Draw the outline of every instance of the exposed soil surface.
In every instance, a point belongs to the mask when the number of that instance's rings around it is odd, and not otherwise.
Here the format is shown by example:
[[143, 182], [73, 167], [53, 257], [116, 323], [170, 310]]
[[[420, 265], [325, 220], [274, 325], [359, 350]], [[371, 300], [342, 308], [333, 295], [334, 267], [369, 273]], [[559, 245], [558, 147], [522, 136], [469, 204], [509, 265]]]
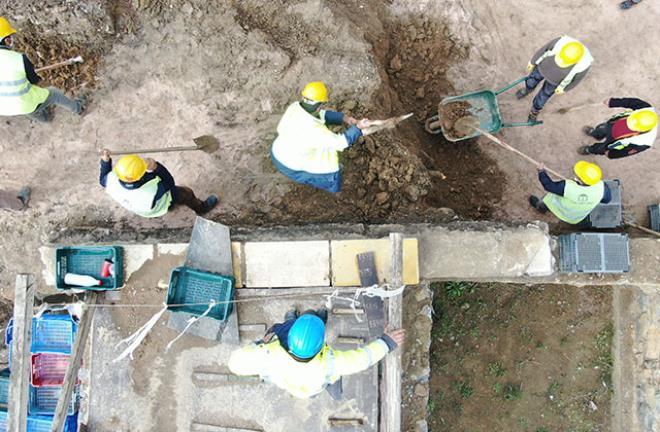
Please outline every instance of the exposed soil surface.
[[467, 432], [471, 431], [534, 432], [554, 431], [603, 432], [610, 430], [610, 401], [612, 389], [612, 364], [611, 346], [613, 334], [611, 289], [597, 287], [537, 286], [486, 284], [447, 283], [434, 285], [434, 318], [431, 346], [431, 389], [429, 426], [432, 431]]
[[[471, 104], [466, 101], [457, 101], [444, 104], [440, 104], [438, 109], [440, 119], [442, 123], [443, 131], [451, 138], [462, 138], [474, 132], [470, 126], [476, 119], [470, 112]], [[475, 124], [478, 125], [478, 119]]]

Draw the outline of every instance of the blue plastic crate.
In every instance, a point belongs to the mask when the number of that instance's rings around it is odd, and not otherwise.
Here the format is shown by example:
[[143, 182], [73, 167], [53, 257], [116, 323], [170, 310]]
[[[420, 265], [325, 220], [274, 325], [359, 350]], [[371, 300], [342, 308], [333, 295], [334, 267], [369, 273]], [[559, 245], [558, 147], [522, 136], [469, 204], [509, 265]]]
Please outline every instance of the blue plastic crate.
[[0, 409], [6, 409], [9, 399], [10, 374], [10, 369], [5, 369], [0, 372]]
[[173, 270], [171, 274], [167, 299], [167, 305], [186, 304], [198, 304], [193, 306], [175, 306], [167, 308], [173, 311], [186, 312], [197, 316], [201, 315], [206, 311], [211, 300], [215, 300], [218, 304], [212, 308], [208, 316], [221, 321], [226, 321], [233, 309], [233, 303], [229, 302], [233, 299], [235, 278], [183, 267], [178, 267]]
[[13, 318], [11, 318], [8, 323], [5, 331], [5, 335], [4, 339], [6, 346], [8, 346], [9, 347], [12, 341], [13, 337]]
[[[82, 247], [61, 247], [56, 249], [56, 287], [63, 290], [72, 289], [95, 290], [113, 290], [122, 287], [124, 283], [123, 260], [123, 248], [118, 246], [97, 247], [87, 246]], [[67, 285], [64, 281], [64, 277], [66, 273], [72, 273], [91, 276], [102, 281], [102, 285], [94, 287], [83, 287]], [[114, 269], [115, 273], [114, 277], [101, 278], [100, 274], [105, 259], [111, 259], [114, 263]]]
[[48, 353], [71, 354], [74, 338], [77, 331], [77, 325], [68, 314], [43, 314], [41, 317], [32, 319], [32, 328], [31, 353]]
[[[30, 386], [29, 397], [29, 402], [28, 413], [31, 415], [54, 415], [59, 397], [60, 397], [62, 387], [36, 387]], [[78, 390], [74, 389], [70, 405], [67, 411], [67, 415], [72, 415], [77, 412], [78, 406]]]

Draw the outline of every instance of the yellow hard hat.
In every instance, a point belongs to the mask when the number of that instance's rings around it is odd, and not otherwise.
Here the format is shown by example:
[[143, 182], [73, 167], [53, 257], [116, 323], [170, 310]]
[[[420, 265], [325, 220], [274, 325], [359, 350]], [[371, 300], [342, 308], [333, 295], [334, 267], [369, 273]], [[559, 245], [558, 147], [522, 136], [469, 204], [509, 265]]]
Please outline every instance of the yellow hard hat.
[[574, 172], [582, 182], [589, 186], [594, 185], [599, 182], [602, 178], [602, 171], [600, 167], [596, 164], [584, 161], [578, 161], [574, 166]]
[[16, 31], [11, 25], [6, 18], [2, 17], [0, 17], [0, 40], [5, 38], [16, 33]]
[[302, 96], [307, 99], [319, 103], [324, 102], [328, 102], [328, 91], [324, 83], [319, 81], [311, 82], [307, 84], [301, 93]]
[[651, 130], [657, 126], [658, 122], [658, 116], [653, 110], [649, 109], [643, 109], [635, 112], [628, 117], [626, 122], [628, 127], [633, 131], [642, 132], [647, 132]]
[[131, 183], [138, 181], [143, 177], [147, 169], [147, 162], [137, 155], [126, 155], [119, 159], [114, 168], [114, 171], [118, 178], [124, 182]]
[[558, 66], [562, 68], [566, 68], [571, 66], [577, 63], [583, 56], [585, 52], [585, 48], [583, 44], [577, 41], [573, 41], [565, 44], [555, 56], [555, 61]]

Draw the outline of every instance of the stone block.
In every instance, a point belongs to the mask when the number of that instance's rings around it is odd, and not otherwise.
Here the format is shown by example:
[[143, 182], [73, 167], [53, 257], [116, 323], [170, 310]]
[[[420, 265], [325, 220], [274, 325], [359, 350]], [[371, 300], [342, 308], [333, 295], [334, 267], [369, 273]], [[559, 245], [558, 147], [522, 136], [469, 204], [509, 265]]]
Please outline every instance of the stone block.
[[[387, 237], [386, 239], [340, 240], [330, 241], [332, 277], [333, 286], [360, 286], [360, 281], [356, 256], [361, 253], [372, 251], [374, 252], [379, 284], [386, 282], [390, 279], [391, 258], [390, 241]], [[418, 243], [417, 238], [408, 238], [403, 241], [403, 279], [405, 285], [415, 285], [419, 283], [419, 266]]]
[[244, 244], [245, 276], [245, 287], [300, 287], [329, 286], [330, 280], [330, 246], [328, 241], [284, 241], [282, 242], [248, 242]]

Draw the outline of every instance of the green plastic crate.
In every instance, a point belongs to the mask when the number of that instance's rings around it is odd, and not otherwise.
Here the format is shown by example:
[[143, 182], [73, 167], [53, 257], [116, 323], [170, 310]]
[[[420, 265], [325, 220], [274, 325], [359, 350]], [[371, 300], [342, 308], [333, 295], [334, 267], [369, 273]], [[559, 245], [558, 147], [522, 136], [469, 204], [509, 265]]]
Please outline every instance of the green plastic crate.
[[[56, 287], [61, 290], [75, 289], [92, 290], [114, 290], [122, 287], [124, 283], [123, 264], [123, 248], [118, 246], [82, 246], [80, 247], [60, 247], [56, 249]], [[65, 284], [64, 277], [66, 273], [73, 273], [91, 276], [102, 281], [102, 286], [86, 287], [73, 286]], [[100, 274], [105, 259], [111, 259], [114, 263], [115, 274], [114, 277], [101, 278]]]
[[202, 315], [206, 311], [211, 300], [215, 300], [218, 304], [212, 308], [208, 316], [221, 321], [226, 321], [233, 309], [233, 303], [229, 302], [233, 299], [235, 281], [233, 277], [220, 275], [184, 267], [175, 268], [172, 272], [170, 279], [167, 300], [167, 305], [188, 304], [198, 304], [189, 306], [172, 306], [167, 309], [177, 312], [186, 312], [198, 316]]

